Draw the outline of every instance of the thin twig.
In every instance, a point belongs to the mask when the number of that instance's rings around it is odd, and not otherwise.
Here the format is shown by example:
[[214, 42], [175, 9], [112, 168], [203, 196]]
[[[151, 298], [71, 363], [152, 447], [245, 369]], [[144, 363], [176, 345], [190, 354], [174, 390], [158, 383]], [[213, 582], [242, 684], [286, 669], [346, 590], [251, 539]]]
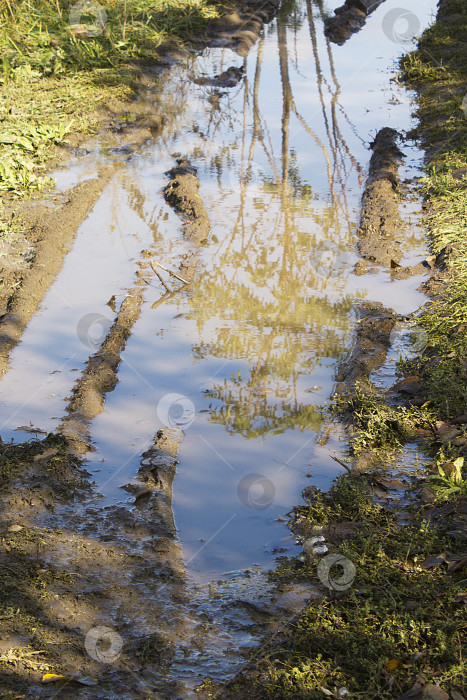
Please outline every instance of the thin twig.
[[352, 470], [351, 469], [348, 465], [339, 458], [335, 452], [334, 453], [330, 451], [330, 454], [333, 460], [335, 461], [347, 470], [348, 473], [351, 473]]
[[155, 272], [154, 264], [155, 265], [156, 265], [177, 279], [185, 284], [189, 284], [189, 282], [183, 278], [160, 263], [156, 261], [150, 261], [150, 265]]
[[159, 279], [162, 284], [168, 292], [172, 292], [172, 290], [166, 283], [155, 267], [153, 267], [153, 271], [154, 271], [156, 275]]

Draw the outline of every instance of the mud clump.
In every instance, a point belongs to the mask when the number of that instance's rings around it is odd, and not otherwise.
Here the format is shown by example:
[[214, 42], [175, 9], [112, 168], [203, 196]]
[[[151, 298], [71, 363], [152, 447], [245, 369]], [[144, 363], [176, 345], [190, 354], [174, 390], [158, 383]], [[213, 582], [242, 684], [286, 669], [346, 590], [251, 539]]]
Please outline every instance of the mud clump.
[[203, 76], [194, 80], [195, 83], [202, 86], [209, 86], [221, 88], [231, 88], [236, 86], [241, 81], [244, 76], [244, 68], [232, 66], [219, 74], [211, 78]]
[[270, 22], [275, 16], [281, 3], [277, 0], [270, 0], [260, 3], [249, 2], [237, 10], [233, 10], [210, 23], [208, 29], [208, 45], [212, 47], [226, 47], [230, 48], [243, 57], [247, 55], [250, 49], [257, 40], [263, 24]]
[[384, 363], [391, 342], [390, 335], [397, 322], [397, 317], [392, 311], [387, 309], [380, 303], [362, 302], [358, 308], [360, 319], [357, 329], [357, 335], [352, 353], [348, 360], [339, 366], [336, 376], [337, 383], [336, 394], [349, 400], [355, 392], [357, 385], [360, 391], [375, 393], [376, 389], [369, 381], [370, 374]]
[[400, 243], [394, 238], [400, 234], [403, 224], [399, 213], [397, 201], [397, 189], [399, 181], [398, 168], [402, 161], [402, 154], [396, 143], [399, 134], [393, 129], [386, 127], [379, 131], [371, 146], [373, 153], [370, 161], [369, 174], [362, 198], [362, 208], [360, 222], [357, 232], [359, 239], [358, 247], [363, 260], [379, 265], [390, 266], [391, 261], [398, 263], [402, 256], [400, 249]]
[[335, 16], [326, 19], [325, 24], [325, 32], [330, 41], [339, 45], [343, 45], [352, 35], [360, 30], [365, 24], [367, 15], [374, 11], [385, 0], [346, 0], [345, 4], [335, 10]]
[[181, 215], [185, 217], [184, 228], [184, 234], [187, 239], [199, 244], [207, 241], [210, 229], [209, 217], [198, 194], [199, 188], [199, 182], [196, 169], [186, 158], [177, 158], [177, 166], [171, 169], [167, 174], [171, 179], [163, 191], [165, 200]]

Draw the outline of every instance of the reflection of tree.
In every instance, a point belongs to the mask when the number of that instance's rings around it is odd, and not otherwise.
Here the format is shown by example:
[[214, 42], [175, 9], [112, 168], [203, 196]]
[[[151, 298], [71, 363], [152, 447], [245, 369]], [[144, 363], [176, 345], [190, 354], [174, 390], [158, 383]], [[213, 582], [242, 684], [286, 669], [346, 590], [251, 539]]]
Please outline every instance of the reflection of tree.
[[[190, 300], [202, 340], [194, 349], [196, 359], [210, 355], [233, 360], [247, 361], [247, 368], [229, 379], [214, 383], [206, 395], [212, 399], [211, 420], [223, 423], [229, 432], [239, 432], [247, 438], [291, 429], [319, 428], [320, 416], [313, 405], [307, 405], [302, 397], [299, 378], [310, 374], [321, 357], [339, 357], [345, 348], [351, 300], [343, 295], [343, 282], [330, 267], [324, 272], [319, 257], [325, 242], [332, 241], [336, 249], [345, 248], [350, 224], [345, 199], [335, 193], [338, 185], [344, 189], [341, 177], [341, 151], [336, 147], [337, 129], [327, 130], [331, 145], [327, 147], [301, 116], [295, 104], [289, 73], [287, 35], [288, 17], [283, 9], [277, 19], [277, 44], [282, 89], [281, 138], [280, 157], [275, 156], [266, 122], [261, 112], [259, 101], [263, 45], [259, 43], [252, 87], [244, 82], [243, 123], [242, 141], [237, 150], [241, 158], [237, 213], [230, 230], [220, 247], [214, 270], [204, 272]], [[310, 185], [301, 177], [295, 151], [290, 142], [290, 124], [293, 118], [297, 119], [308, 139], [310, 135], [322, 153], [331, 196], [329, 205], [317, 202]], [[263, 152], [271, 173], [259, 172], [254, 160], [257, 149]], [[334, 301], [326, 289], [329, 282], [342, 293]]]

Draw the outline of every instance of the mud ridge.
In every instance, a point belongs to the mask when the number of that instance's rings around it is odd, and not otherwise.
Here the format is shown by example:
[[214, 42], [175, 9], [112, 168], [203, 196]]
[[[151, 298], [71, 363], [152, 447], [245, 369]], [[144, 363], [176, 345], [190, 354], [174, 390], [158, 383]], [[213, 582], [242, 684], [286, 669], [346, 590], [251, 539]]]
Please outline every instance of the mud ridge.
[[99, 197], [114, 173], [114, 168], [107, 168], [99, 174], [98, 179], [93, 179], [77, 185], [67, 192], [63, 204], [55, 211], [42, 204], [32, 204], [23, 209], [22, 218], [25, 225], [25, 235], [33, 250], [30, 267], [14, 271], [3, 268], [3, 290], [0, 302], [3, 308], [3, 314], [0, 319], [0, 375], [7, 370], [9, 356], [54, 280], [61, 269], [66, 256], [71, 249], [76, 233], [82, 221]]
[[233, 10], [219, 18], [211, 21], [208, 26], [206, 44], [212, 47], [228, 47], [237, 52], [240, 56], [245, 57], [258, 38], [264, 24], [269, 23], [275, 16], [280, 6], [280, 0], [267, 0], [263, 2], [256, 0], [240, 4], [239, 10]]
[[171, 179], [163, 191], [165, 200], [184, 218], [183, 230], [185, 238], [198, 244], [206, 242], [210, 231], [210, 222], [203, 203], [198, 194], [199, 188], [199, 181], [196, 174], [197, 170], [186, 158], [177, 158], [177, 166], [171, 169], [167, 174]]
[[90, 439], [88, 432], [90, 422], [103, 410], [105, 394], [114, 389], [117, 382], [117, 373], [121, 360], [121, 356], [132, 328], [139, 316], [143, 302], [143, 290], [139, 286], [131, 289], [122, 303], [114, 322], [101, 346], [89, 359], [84, 370], [74, 386], [71, 398], [66, 410], [68, 414], [58, 428], [58, 432], [68, 439], [70, 443], [70, 449], [75, 453], [84, 453], [88, 451]]
[[335, 9], [335, 16], [326, 19], [324, 24], [326, 36], [333, 42], [339, 45], [343, 45], [353, 34], [359, 31], [366, 24], [366, 17], [381, 5], [386, 0], [346, 0], [345, 4]]
[[339, 366], [336, 376], [337, 385], [335, 394], [344, 398], [350, 399], [355, 392], [357, 387], [360, 391], [372, 393], [377, 391], [369, 380], [370, 374], [384, 364], [391, 341], [390, 336], [398, 320], [398, 316], [392, 310], [385, 308], [383, 304], [372, 302], [362, 302], [356, 307], [359, 314], [359, 319], [353, 349], [349, 358]]

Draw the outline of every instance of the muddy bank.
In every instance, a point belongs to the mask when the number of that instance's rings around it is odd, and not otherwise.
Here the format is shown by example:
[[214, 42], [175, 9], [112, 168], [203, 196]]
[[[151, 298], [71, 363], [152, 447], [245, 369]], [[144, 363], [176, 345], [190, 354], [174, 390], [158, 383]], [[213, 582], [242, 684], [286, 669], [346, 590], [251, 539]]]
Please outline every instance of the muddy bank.
[[21, 210], [21, 236], [28, 240], [27, 259], [22, 259], [10, 251], [8, 256], [3, 258], [2, 280], [3, 284], [0, 295], [1, 314], [0, 319], [0, 372], [4, 373], [8, 366], [9, 354], [20, 338], [29, 321], [33, 316], [46, 292], [62, 267], [65, 257], [71, 249], [78, 227], [97, 200], [115, 172], [111, 167], [99, 173], [99, 178], [78, 185], [59, 198], [59, 206], [55, 211], [48, 206], [40, 203], [31, 203]]
[[[195, 586], [187, 581], [180, 543], [174, 524], [172, 509], [172, 483], [183, 433], [179, 428], [166, 427], [157, 432], [151, 445], [141, 454], [139, 472], [124, 489], [131, 495], [127, 506], [102, 507], [77, 459], [70, 458], [67, 441], [53, 435], [27, 446], [0, 446], [3, 467], [8, 462], [11, 470], [1, 496], [0, 540], [2, 623], [1, 663], [1, 698], [52, 697], [77, 698], [161, 698], [211, 697], [216, 677], [225, 661], [222, 650], [227, 648], [232, 671], [244, 663], [244, 655], [268, 631], [276, 630], [280, 618], [293, 616], [315, 592], [306, 584], [269, 584], [265, 575], [252, 569], [242, 576], [224, 577], [205, 586]], [[204, 681], [204, 690], [193, 690]]]
[[184, 218], [183, 233], [186, 238], [198, 244], [206, 242], [210, 231], [210, 225], [208, 216], [202, 201], [199, 196], [199, 181], [196, 175], [196, 168], [190, 164], [186, 158], [177, 158], [177, 166], [170, 170], [167, 174], [170, 179], [163, 191], [165, 200]]

